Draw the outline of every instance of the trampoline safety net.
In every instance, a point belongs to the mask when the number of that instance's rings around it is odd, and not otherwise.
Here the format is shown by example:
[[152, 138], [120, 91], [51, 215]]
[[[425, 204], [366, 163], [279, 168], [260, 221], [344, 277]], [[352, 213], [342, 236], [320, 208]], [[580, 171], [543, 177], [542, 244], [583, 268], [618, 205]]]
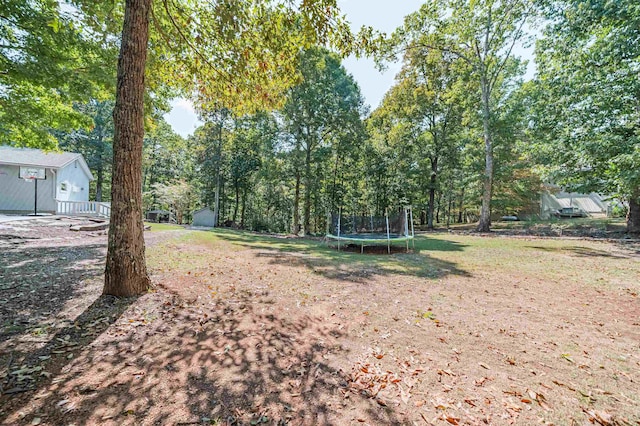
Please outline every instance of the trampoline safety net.
[[[377, 236], [386, 238], [387, 234], [387, 218], [383, 216], [345, 214], [333, 213], [331, 219], [329, 233], [336, 236], [357, 236], [363, 238], [367, 238], [367, 236]], [[406, 216], [404, 208], [392, 214], [390, 213], [388, 218], [389, 234], [397, 236], [409, 236], [411, 231], [407, 225]]]

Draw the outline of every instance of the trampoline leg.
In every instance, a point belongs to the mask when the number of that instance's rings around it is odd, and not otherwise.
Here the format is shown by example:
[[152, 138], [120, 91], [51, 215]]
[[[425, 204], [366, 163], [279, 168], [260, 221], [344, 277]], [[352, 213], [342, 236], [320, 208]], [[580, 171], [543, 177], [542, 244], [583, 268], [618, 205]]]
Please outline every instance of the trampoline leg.
[[388, 254], [391, 254], [390, 245], [390, 241], [388, 241]]
[[361, 245], [361, 254], [363, 254], [363, 242]]
[[406, 241], [406, 251], [408, 254], [409, 250], [409, 244], [407, 239]]

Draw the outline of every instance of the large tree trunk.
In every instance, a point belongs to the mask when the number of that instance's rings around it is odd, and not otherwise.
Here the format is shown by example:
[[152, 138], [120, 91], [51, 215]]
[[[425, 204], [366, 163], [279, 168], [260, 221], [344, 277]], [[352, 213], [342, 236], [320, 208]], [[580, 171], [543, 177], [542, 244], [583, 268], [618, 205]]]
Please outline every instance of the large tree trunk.
[[451, 212], [453, 203], [453, 199], [452, 195], [453, 191], [453, 177], [450, 177], [450, 182], [448, 194], [448, 205], [447, 210], [446, 225], [447, 229], [449, 229], [451, 220]]
[[627, 216], [627, 232], [633, 234], [640, 234], [640, 191], [637, 191], [629, 200], [629, 210]]
[[219, 220], [220, 204], [220, 173], [218, 169], [216, 179], [216, 184], [214, 200], [214, 209], [213, 213], [214, 217], [213, 222], [215, 228], [218, 224]]
[[99, 160], [98, 169], [97, 167], [96, 188], [96, 201], [101, 203], [102, 199], [103, 186], [104, 176], [102, 160], [102, 155], [101, 153]]
[[220, 206], [219, 210], [218, 223], [222, 222], [228, 217], [227, 212], [227, 207], [228, 203], [226, 201], [227, 196], [226, 195], [227, 188], [226, 181], [223, 176], [221, 178], [220, 191]]
[[239, 184], [237, 180], [234, 184], [235, 196], [235, 201], [232, 219], [235, 225], [237, 219], [238, 207], [239, 209], [240, 193]]
[[242, 199], [242, 205], [241, 214], [240, 227], [245, 230], [245, 218], [246, 206], [247, 190], [246, 185], [243, 190]]
[[219, 126], [218, 139], [216, 149], [216, 185], [214, 203], [214, 227], [218, 225], [219, 220], [220, 204], [221, 164], [222, 160], [222, 144], [224, 121], [224, 115], [221, 115], [220, 125]]
[[306, 155], [305, 162], [305, 188], [304, 207], [303, 230], [303, 235], [308, 235], [310, 232], [311, 198], [311, 183], [312, 179], [311, 172], [311, 155], [312, 147], [311, 143], [307, 141]]
[[460, 193], [460, 199], [458, 215], [457, 223], [462, 223], [463, 219], [462, 220], [463, 216], [464, 198], [464, 187], [463, 187]]
[[490, 130], [490, 94], [487, 80], [483, 79], [481, 83], [482, 89], [482, 105], [483, 127], [485, 150], [485, 172], [483, 178], [483, 185], [482, 204], [479, 223], [477, 229], [479, 232], [489, 232], [491, 224], [491, 202], [492, 194], [493, 168], [493, 148]]
[[296, 168], [296, 175], [295, 192], [294, 201], [293, 222], [293, 226], [292, 233], [299, 234], [300, 228], [299, 206], [300, 204], [300, 191], [301, 179], [300, 172], [298, 168]]
[[111, 214], [103, 294], [119, 296], [131, 296], [141, 294], [148, 290], [150, 283], [145, 261], [145, 248], [143, 231], [142, 208], [142, 154], [144, 131], [144, 79], [147, 50], [149, 19], [151, 0], [126, 0], [120, 55], [118, 64], [116, 102], [113, 114], [114, 124], [114, 156], [113, 160]]
[[437, 178], [438, 166], [438, 160], [438, 158], [431, 159], [431, 173], [430, 178], [429, 201], [428, 208], [427, 227], [430, 231], [434, 229], [434, 218], [435, 198]]

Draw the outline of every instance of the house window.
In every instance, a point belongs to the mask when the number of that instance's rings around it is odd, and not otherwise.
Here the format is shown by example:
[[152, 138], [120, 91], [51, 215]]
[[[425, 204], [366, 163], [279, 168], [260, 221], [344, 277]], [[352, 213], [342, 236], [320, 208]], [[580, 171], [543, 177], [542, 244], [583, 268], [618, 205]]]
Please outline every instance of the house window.
[[67, 192], [68, 189], [67, 184], [66, 182], [62, 182], [60, 185], [60, 191], [63, 192]]

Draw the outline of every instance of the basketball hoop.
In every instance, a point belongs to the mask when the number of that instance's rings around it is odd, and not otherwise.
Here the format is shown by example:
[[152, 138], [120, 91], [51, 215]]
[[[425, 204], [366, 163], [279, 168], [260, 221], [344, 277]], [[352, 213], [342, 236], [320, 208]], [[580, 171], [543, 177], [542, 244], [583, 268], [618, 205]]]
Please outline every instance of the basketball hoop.
[[35, 180], [37, 179], [42, 180], [46, 179], [46, 174], [44, 168], [30, 167], [20, 167], [19, 172], [19, 178], [27, 180]]
[[46, 172], [45, 168], [35, 167], [25, 167], [21, 166], [19, 169], [19, 178], [25, 180], [25, 182], [35, 182], [34, 189], [34, 215], [37, 216], [38, 183], [36, 182], [39, 180], [46, 180]]

